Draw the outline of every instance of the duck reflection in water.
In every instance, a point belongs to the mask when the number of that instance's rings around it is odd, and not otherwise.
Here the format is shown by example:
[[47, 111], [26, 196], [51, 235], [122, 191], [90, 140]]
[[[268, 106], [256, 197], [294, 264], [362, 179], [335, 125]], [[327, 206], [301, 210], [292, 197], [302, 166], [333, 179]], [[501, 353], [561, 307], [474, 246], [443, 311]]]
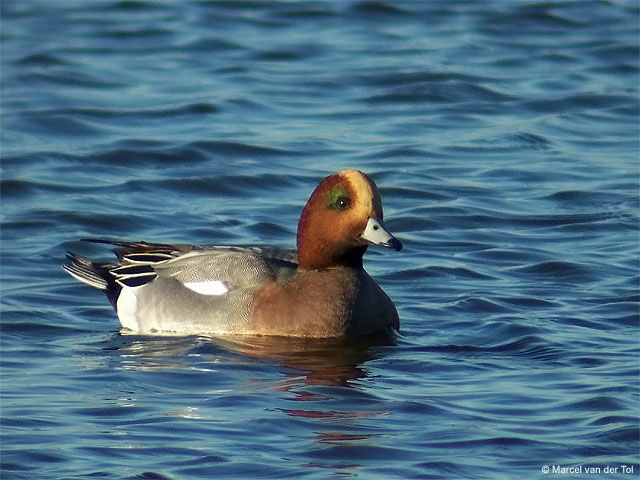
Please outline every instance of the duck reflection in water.
[[121, 353], [126, 369], [146, 370], [187, 369], [192, 368], [190, 358], [198, 357], [206, 364], [198, 363], [197, 369], [208, 369], [206, 363], [210, 365], [211, 371], [215, 371], [221, 363], [242, 361], [254, 364], [258, 363], [273, 362], [283, 368], [288, 378], [274, 386], [277, 390], [290, 391], [291, 386], [299, 387], [307, 385], [340, 386], [350, 386], [352, 381], [366, 377], [367, 373], [361, 366], [364, 362], [376, 357], [378, 352], [386, 346], [393, 345], [395, 340], [386, 336], [363, 337], [356, 339], [303, 339], [286, 337], [262, 336], [187, 337], [178, 341], [173, 337], [164, 338], [160, 337], [152, 338], [118, 334], [120, 346], [115, 348]]
[[[160, 378], [149, 377], [153, 383], [164, 382], [163, 391], [173, 392], [168, 414], [196, 422], [204, 421], [224, 424], [231, 432], [235, 421], [245, 422], [245, 403], [269, 401], [264, 407], [264, 419], [255, 425], [257, 429], [266, 428], [271, 434], [281, 428], [281, 419], [296, 418], [301, 428], [293, 432], [282, 430], [281, 434], [298, 443], [310, 443], [309, 448], [367, 448], [376, 444], [382, 434], [363, 431], [363, 424], [374, 422], [389, 415], [385, 402], [371, 396], [363, 386], [368, 374], [366, 363], [384, 356], [386, 347], [394, 345], [389, 337], [352, 340], [311, 340], [266, 336], [260, 337], [252, 336], [215, 338], [203, 337], [167, 338], [157, 337], [151, 338], [117, 334], [113, 339], [123, 367], [127, 369], [157, 372]], [[361, 464], [324, 459], [317, 464], [309, 463], [307, 467], [336, 469], [345, 472], [360, 468]], [[201, 397], [203, 392], [207, 398], [204, 403], [194, 404], [191, 399]], [[272, 374], [275, 366], [280, 375]], [[127, 391], [129, 402], [132, 394]]]

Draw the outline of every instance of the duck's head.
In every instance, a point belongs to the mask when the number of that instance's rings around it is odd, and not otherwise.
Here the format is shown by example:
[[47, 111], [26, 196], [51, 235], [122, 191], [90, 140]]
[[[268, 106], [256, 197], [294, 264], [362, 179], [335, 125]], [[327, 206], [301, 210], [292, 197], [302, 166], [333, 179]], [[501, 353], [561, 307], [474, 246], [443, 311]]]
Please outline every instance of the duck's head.
[[388, 232], [382, 223], [383, 217], [382, 202], [375, 183], [365, 174], [355, 169], [348, 169], [327, 177], [320, 182], [310, 197], [302, 212], [298, 225], [297, 242], [299, 266], [303, 269], [316, 269], [338, 266], [362, 267], [362, 256], [369, 245], [378, 245], [399, 251], [402, 247], [401, 242]]

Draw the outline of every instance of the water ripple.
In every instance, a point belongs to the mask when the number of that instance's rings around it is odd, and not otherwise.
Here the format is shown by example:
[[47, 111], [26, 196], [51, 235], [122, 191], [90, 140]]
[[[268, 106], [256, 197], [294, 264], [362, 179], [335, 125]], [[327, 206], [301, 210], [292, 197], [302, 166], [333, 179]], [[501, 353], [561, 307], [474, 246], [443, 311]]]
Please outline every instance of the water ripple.
[[[531, 478], [551, 461], [566, 465], [634, 465], [637, 472], [639, 348], [638, 203], [638, 6], [629, 1], [486, 2], [408, 1], [302, 2], [185, 1], [180, 3], [128, 0], [56, 2], [0, 1], [2, 56], [1, 301], [1, 473], [8, 478], [330, 478]], [[123, 334], [104, 295], [65, 276], [60, 267], [67, 249], [105, 260], [113, 257], [107, 247], [76, 241], [83, 237], [293, 247], [300, 210], [320, 178], [346, 167], [360, 168], [377, 181], [384, 203], [385, 225], [405, 243], [401, 253], [369, 247], [365, 267], [398, 306], [401, 333], [394, 341], [330, 342], [267, 338], [148, 337]]]

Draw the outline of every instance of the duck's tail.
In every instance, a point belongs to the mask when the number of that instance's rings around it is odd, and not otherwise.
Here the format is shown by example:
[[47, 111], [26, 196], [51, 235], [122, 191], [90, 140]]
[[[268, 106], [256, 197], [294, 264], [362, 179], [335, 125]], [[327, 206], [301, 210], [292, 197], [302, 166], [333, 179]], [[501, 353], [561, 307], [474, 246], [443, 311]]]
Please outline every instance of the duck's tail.
[[107, 266], [95, 263], [88, 258], [71, 252], [67, 252], [65, 265], [63, 263], [63, 269], [73, 277], [78, 280], [92, 287], [105, 291], [109, 288], [109, 276]]

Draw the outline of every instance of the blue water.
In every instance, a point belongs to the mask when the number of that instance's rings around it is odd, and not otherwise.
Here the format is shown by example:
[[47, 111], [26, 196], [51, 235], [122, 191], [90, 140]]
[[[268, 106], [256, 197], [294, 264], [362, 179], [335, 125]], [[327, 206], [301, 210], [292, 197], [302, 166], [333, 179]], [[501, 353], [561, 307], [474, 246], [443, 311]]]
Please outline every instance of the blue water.
[[[639, 10], [637, 1], [224, 2], [0, 1], [2, 119], [2, 252], [0, 450], [1, 479], [120, 479], [301, 478], [414, 479], [637, 478], [640, 471], [639, 390]], [[152, 338], [120, 335], [118, 321], [103, 295], [67, 277], [60, 268], [66, 248], [107, 260], [108, 248], [77, 243], [82, 236], [210, 244], [294, 246], [298, 215], [316, 182], [343, 167], [361, 168], [377, 181], [384, 199], [386, 225], [406, 245], [401, 253], [369, 249], [365, 266], [394, 300], [401, 316], [401, 335], [390, 345], [267, 339]], [[582, 473], [543, 473], [543, 467], [583, 468]], [[586, 467], [601, 468], [599, 476], [585, 473]]]

